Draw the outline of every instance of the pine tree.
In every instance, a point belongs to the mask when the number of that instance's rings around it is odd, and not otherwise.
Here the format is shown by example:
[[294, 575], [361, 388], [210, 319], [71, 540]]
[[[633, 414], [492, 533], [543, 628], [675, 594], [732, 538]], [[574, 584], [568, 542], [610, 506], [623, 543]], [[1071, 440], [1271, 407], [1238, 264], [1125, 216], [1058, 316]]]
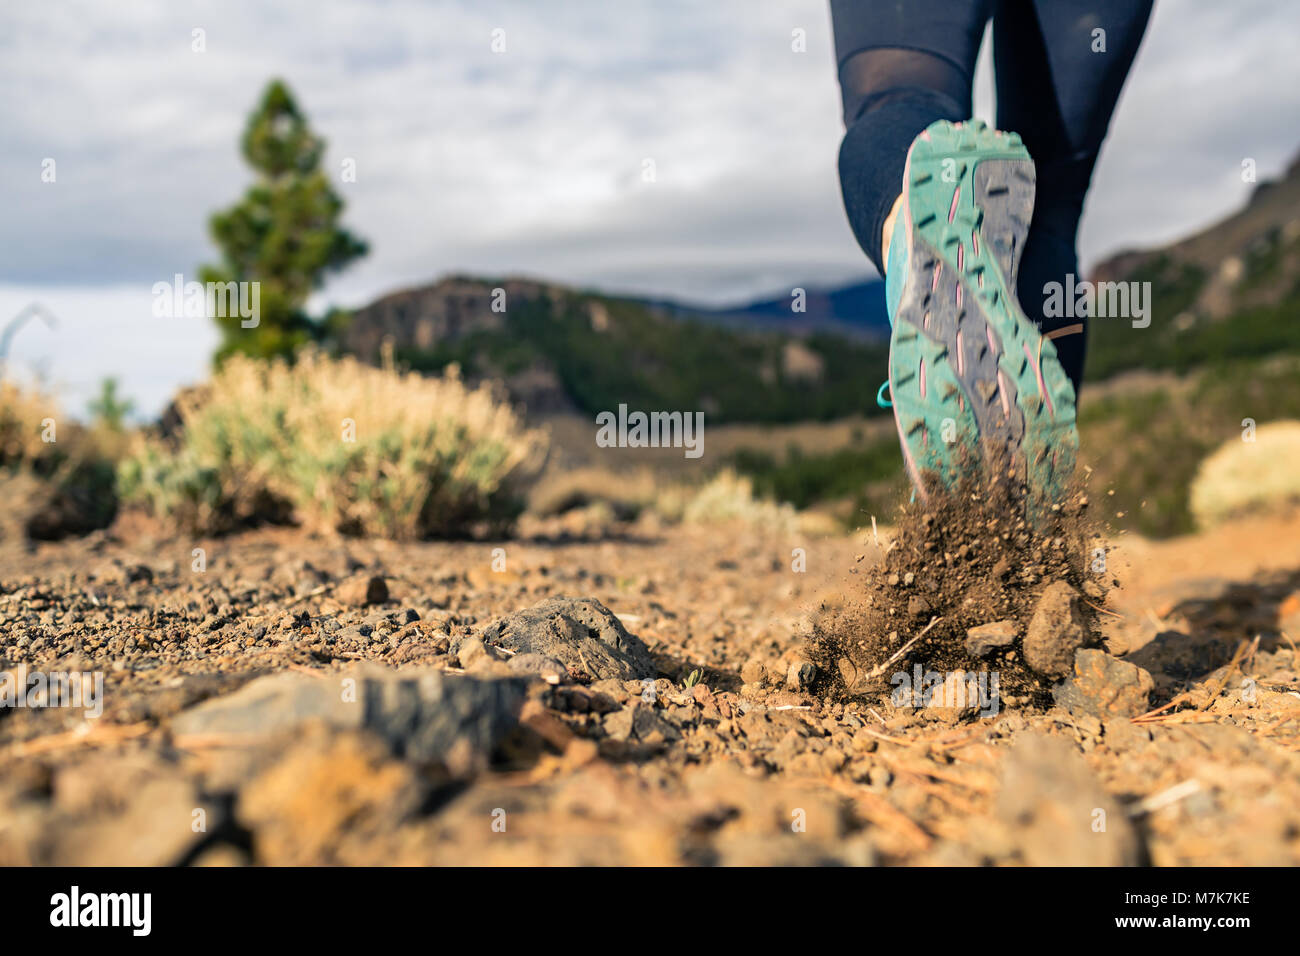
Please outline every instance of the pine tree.
[[328, 273], [340, 270], [367, 251], [366, 243], [337, 225], [344, 205], [320, 167], [325, 143], [313, 133], [287, 86], [279, 79], [271, 81], [250, 117], [241, 142], [243, 156], [256, 173], [256, 181], [237, 204], [212, 216], [210, 232], [223, 257], [220, 265], [203, 267], [200, 274], [203, 283], [258, 282], [260, 315], [257, 327], [244, 328], [239, 314], [216, 317], [223, 336], [216, 361], [236, 352], [267, 358], [288, 355], [320, 334], [322, 328], [303, 311], [311, 292], [319, 287]]
[[86, 406], [96, 424], [115, 432], [121, 432], [126, 418], [134, 409], [134, 404], [131, 400], [118, 395], [118, 380], [113, 377], [107, 377], [102, 380], [99, 395]]

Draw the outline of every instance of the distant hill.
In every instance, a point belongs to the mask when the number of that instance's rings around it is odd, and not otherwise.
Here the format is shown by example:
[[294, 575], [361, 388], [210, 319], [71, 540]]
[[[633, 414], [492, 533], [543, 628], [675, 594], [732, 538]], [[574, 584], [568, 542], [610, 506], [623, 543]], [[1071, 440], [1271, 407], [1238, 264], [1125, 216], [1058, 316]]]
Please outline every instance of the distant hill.
[[868, 334], [865, 320], [850, 334], [830, 331], [855, 301], [870, 302], [873, 292], [864, 286], [809, 296], [810, 310], [787, 323], [777, 320], [775, 300], [722, 311], [700, 310], [672, 302], [647, 302], [517, 278], [495, 279], [452, 276], [431, 284], [390, 294], [355, 313], [339, 335], [342, 350], [377, 362], [385, 342], [391, 342], [396, 359], [420, 371], [435, 371], [457, 363], [469, 379], [499, 379], [530, 415], [576, 410], [590, 413], [616, 409], [620, 401], [641, 410], [702, 410], [714, 421], [787, 422], [836, 418], [875, 410], [874, 392], [886, 373], [887, 343]]
[[870, 279], [858, 283], [831, 289], [805, 288], [803, 298], [804, 312], [793, 312], [793, 293], [725, 308], [706, 308], [684, 304], [669, 300], [640, 300], [646, 305], [669, 315], [692, 318], [745, 330], [767, 330], [799, 335], [823, 332], [853, 339], [881, 342], [888, 340], [890, 328], [886, 311], [883, 279]]
[[1094, 319], [1089, 342], [1088, 379], [1100, 380], [1129, 369], [1171, 369], [1182, 372], [1207, 363], [1300, 350], [1300, 160], [1298, 156], [1279, 180], [1259, 183], [1243, 209], [1187, 238], [1161, 248], [1123, 252], [1096, 266], [1091, 281], [1151, 282], [1151, 326], [1141, 329], [1122, 319]]

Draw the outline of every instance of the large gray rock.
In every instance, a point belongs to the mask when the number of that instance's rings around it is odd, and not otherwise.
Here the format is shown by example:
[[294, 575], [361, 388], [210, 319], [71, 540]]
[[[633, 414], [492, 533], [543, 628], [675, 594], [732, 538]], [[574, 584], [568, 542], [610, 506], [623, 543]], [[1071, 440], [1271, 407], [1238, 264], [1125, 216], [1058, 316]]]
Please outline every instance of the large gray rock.
[[338, 729], [367, 729], [383, 737], [395, 754], [422, 761], [441, 762], [455, 746], [485, 755], [514, 727], [526, 693], [526, 681], [520, 679], [484, 680], [432, 671], [399, 671], [366, 670], [319, 678], [292, 673], [280, 673], [256, 679], [234, 693], [209, 700], [178, 715], [170, 725], [176, 735], [219, 735], [252, 741], [318, 719]]
[[538, 659], [558, 661], [573, 672], [588, 674], [594, 680], [606, 679], [633, 680], [654, 679], [658, 672], [645, 644], [627, 631], [617, 617], [598, 601], [588, 598], [553, 598], [491, 624], [481, 634], [484, 643], [505, 649], [517, 655], [537, 655]]
[[1023, 643], [1025, 663], [1038, 673], [1052, 677], [1065, 677], [1071, 673], [1075, 653], [1088, 639], [1087, 625], [1080, 607], [1080, 596], [1070, 585], [1062, 581], [1055, 581], [1044, 589], [1028, 627]]
[[639, 702], [635, 702], [619, 711], [605, 718], [604, 727], [608, 735], [616, 740], [633, 741], [654, 745], [660, 745], [679, 740], [681, 735], [677, 728], [662, 717], [652, 706]]
[[1149, 710], [1149, 696], [1155, 685], [1151, 675], [1141, 667], [1114, 657], [1098, 649], [1079, 649], [1075, 655], [1072, 677], [1052, 691], [1057, 704], [1076, 716], [1090, 715], [1102, 718], [1135, 717]]

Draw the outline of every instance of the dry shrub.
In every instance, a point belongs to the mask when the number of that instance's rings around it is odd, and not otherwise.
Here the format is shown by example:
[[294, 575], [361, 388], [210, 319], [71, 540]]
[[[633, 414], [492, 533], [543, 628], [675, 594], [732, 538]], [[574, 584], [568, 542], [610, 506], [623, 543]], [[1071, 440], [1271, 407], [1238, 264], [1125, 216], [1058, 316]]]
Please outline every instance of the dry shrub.
[[660, 500], [661, 509], [670, 514], [676, 512], [679, 506], [681, 520], [688, 524], [712, 524], [736, 522], [774, 533], [793, 533], [798, 527], [798, 516], [792, 505], [755, 497], [752, 479], [725, 468], [710, 481], [681, 502], [680, 507], [671, 492]]
[[767, 533], [800, 533], [818, 536], [840, 532], [838, 524], [825, 516], [798, 512], [793, 506], [756, 496], [751, 479], [725, 468], [702, 484], [661, 480], [652, 470], [614, 471], [593, 466], [561, 471], [555, 469], [541, 480], [530, 497], [529, 513], [540, 519], [581, 513], [589, 527], [632, 521], [648, 515], [668, 524], [741, 524]]
[[178, 401], [179, 429], [173, 438], [143, 438], [119, 468], [124, 499], [142, 504], [188, 531], [223, 531], [246, 523], [295, 521], [308, 529], [403, 539], [466, 533], [481, 525], [499, 533], [518, 515], [524, 490], [535, 480], [545, 459], [546, 443], [543, 433], [525, 430], [512, 410], [485, 386], [470, 390], [453, 370], [437, 379], [398, 371], [388, 362], [381, 369], [308, 351], [291, 364], [278, 360], [270, 363], [239, 356], [229, 358], [205, 388], [184, 393]]
[[1300, 422], [1282, 421], [1261, 425], [1256, 429], [1253, 442], [1235, 438], [1225, 443], [1203, 461], [1199, 467], [1190, 492], [1190, 508], [1198, 526], [1206, 528], [1233, 517], [1285, 507], [1300, 502]]
[[540, 480], [529, 497], [529, 511], [540, 517], [550, 517], [574, 510], [600, 506], [606, 508], [613, 520], [632, 521], [655, 502], [658, 485], [654, 475], [648, 468], [626, 473], [594, 467], [582, 467], [562, 470], [553, 469]]
[[56, 406], [51, 398], [35, 390], [23, 389], [8, 381], [0, 383], [0, 466], [9, 467], [22, 463], [32, 463], [47, 455], [51, 449], [42, 439], [42, 422], [47, 418], [57, 418]]
[[[113, 467], [103, 454], [93, 434], [70, 421], [63, 421], [54, 399], [38, 391], [19, 387], [11, 382], [0, 382], [0, 497], [4, 502], [0, 536], [11, 541], [24, 538], [52, 539], [105, 527], [116, 513]], [[48, 433], [54, 440], [44, 440]]]

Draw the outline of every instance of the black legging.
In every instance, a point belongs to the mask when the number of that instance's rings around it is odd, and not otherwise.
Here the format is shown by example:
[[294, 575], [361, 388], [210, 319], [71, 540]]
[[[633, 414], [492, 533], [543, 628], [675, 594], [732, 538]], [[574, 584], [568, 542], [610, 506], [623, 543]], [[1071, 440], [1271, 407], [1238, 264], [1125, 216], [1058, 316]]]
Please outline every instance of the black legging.
[[[1149, 18], [1153, 0], [830, 0], [846, 130], [839, 156], [841, 185], [848, 220], [861, 246], [883, 275], [881, 227], [900, 193], [906, 153], [916, 135], [936, 120], [961, 121], [972, 115], [972, 73], [986, 23], [993, 20], [998, 128], [1019, 133], [1037, 167], [1037, 193], [1031, 226], [1020, 267], [1017, 295], [1028, 317], [1041, 322], [1042, 332], [1064, 332], [1077, 318], [1049, 319], [1043, 315], [1044, 285], [1078, 272], [1076, 239], [1085, 196], [1111, 116]], [[1085, 335], [1065, 333], [1054, 339], [1061, 362], [1078, 389], [1083, 372]]]

